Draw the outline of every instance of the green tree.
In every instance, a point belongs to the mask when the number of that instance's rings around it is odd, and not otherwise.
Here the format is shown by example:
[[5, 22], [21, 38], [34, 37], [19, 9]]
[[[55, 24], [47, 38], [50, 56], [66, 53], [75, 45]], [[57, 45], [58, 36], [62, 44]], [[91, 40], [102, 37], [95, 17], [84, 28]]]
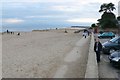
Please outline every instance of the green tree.
[[98, 32], [98, 25], [94, 23], [92, 24], [91, 25], [92, 29], [93, 27], [94, 33], [96, 33]]
[[93, 28], [97, 27], [96, 24], [93, 23], [91, 26]]
[[120, 21], [120, 16], [119, 17], [118, 15], [117, 20]]
[[113, 6], [116, 6], [112, 3], [108, 3], [108, 4], [105, 3], [101, 5], [99, 12], [111, 12], [115, 9], [117, 9]]
[[117, 17], [118, 23], [118, 29], [119, 27], [118, 32], [119, 37], [120, 35], [120, 21], [119, 23], [120, 19], [120, 16]]
[[118, 26], [117, 25], [117, 21], [116, 17], [114, 13], [111, 12], [115, 9], [114, 4], [110, 3], [107, 4], [105, 3], [101, 5], [99, 12], [103, 12], [103, 13], [100, 20], [99, 18], [98, 21], [101, 28], [105, 29], [106, 28], [117, 28]]

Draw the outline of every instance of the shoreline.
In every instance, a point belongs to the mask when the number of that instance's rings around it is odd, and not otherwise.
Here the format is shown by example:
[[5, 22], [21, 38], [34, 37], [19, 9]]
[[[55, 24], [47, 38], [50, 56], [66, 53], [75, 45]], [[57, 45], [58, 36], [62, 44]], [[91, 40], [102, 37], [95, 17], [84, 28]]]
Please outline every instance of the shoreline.
[[[83, 30], [87, 28], [83, 28], [73, 27], [68, 27], [66, 28], [55, 28], [51, 29], [53, 28], [49, 29], [35, 29], [28, 31], [19, 31], [15, 30], [17, 31], [10, 30], [8, 31], [13, 32], [27, 32], [40, 31], [45, 31], [58, 30]], [[6, 30], [2, 31], [1, 30], [0, 34], [5, 33], [6, 33], [7, 30], [5, 31]]]

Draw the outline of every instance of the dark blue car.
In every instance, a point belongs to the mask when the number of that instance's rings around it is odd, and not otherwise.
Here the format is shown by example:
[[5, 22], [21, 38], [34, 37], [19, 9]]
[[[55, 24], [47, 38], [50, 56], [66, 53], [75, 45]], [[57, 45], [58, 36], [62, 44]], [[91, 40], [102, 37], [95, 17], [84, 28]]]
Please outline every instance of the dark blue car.
[[113, 66], [119, 67], [120, 65], [120, 51], [118, 51], [120, 50], [116, 51], [110, 54], [108, 58], [109, 58], [110, 62]]
[[106, 42], [105, 42], [102, 44], [103, 48], [103, 53], [108, 53], [109, 54], [117, 50], [120, 50], [120, 36], [118, 37], [116, 37]]

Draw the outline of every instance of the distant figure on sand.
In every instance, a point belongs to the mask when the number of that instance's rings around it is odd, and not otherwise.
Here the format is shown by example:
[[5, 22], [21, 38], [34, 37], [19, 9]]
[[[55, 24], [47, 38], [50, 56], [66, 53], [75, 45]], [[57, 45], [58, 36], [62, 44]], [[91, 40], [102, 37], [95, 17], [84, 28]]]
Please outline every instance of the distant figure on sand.
[[11, 32], [11, 34], [14, 34], [14, 32]]
[[87, 33], [88, 31], [88, 37], [90, 33], [88, 30]]
[[10, 31], [7, 30], [7, 32], [6, 30], [7, 34], [14, 34], [14, 32]]
[[19, 35], [20, 35], [20, 31], [19, 33], [16, 34]]
[[65, 32], [66, 33], [68, 33], [66, 29]]
[[7, 32], [8, 33], [9, 33], [8, 29]]
[[83, 33], [83, 35], [86, 39], [87, 36], [89, 36], [89, 31], [85, 29]]
[[87, 32], [83, 32], [83, 35], [86, 39], [87, 36]]
[[87, 36], [87, 32], [84, 33], [85, 39]]

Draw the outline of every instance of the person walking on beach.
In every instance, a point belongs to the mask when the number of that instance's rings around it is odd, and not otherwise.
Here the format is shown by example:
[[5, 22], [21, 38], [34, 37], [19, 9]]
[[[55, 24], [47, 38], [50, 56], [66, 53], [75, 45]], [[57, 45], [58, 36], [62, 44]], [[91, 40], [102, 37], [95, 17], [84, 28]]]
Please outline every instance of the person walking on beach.
[[20, 32], [18, 32], [17, 34], [19, 37], [20, 33]]
[[97, 62], [99, 63], [100, 61], [100, 53], [102, 50], [102, 45], [99, 40], [98, 37], [96, 40], [95, 38], [94, 50], [96, 53]]
[[84, 36], [86, 39], [87, 35], [87, 32], [84, 32]]
[[83, 35], [86, 39], [87, 36], [87, 32], [83, 32]]
[[9, 33], [8, 29], [7, 32], [8, 33]]

